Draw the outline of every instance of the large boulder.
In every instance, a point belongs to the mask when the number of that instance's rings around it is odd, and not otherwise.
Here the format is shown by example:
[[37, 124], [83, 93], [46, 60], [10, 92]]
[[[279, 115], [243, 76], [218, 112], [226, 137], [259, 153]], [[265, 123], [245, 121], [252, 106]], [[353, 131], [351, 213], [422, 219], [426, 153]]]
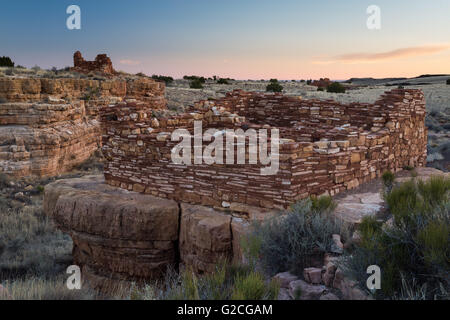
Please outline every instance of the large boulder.
[[168, 266], [177, 263], [176, 258], [179, 223], [179, 208], [176, 202], [111, 187], [105, 184], [103, 176], [87, 176], [79, 179], [60, 180], [45, 187], [44, 210], [47, 215], [53, 218], [58, 227], [70, 234], [74, 243], [73, 253], [74, 263], [82, 267], [85, 278], [105, 278], [121, 280], [146, 280], [160, 277], [166, 270]]
[[182, 203], [181, 208], [180, 237], [179, 241], [180, 257], [185, 266], [198, 273], [209, 272], [213, 272], [218, 262], [223, 259], [228, 261], [232, 256], [232, 252], [231, 215], [227, 215], [210, 208]]

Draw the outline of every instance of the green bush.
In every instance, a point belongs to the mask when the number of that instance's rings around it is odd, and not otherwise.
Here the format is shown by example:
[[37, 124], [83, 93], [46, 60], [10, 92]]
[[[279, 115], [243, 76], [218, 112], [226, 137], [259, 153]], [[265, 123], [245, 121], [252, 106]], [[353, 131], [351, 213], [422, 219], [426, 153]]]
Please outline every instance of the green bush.
[[421, 298], [432, 299], [450, 299], [449, 293], [450, 277], [450, 207], [449, 195], [450, 189], [450, 178], [434, 177], [425, 182], [412, 180], [394, 187], [391, 192], [385, 196], [389, 211], [393, 217], [393, 223], [383, 225], [372, 218], [365, 218], [360, 226], [361, 241], [357, 244], [353, 252], [348, 252], [341, 262], [344, 271], [351, 277], [358, 281], [362, 289], [366, 288], [367, 275], [366, 270], [369, 265], [378, 265], [382, 269], [381, 290], [375, 292], [375, 297], [383, 299], [388, 298], [417, 299]]
[[2, 56], [1, 58], [0, 56], [0, 67], [14, 67], [14, 62], [11, 60], [12, 59], [6, 56]]
[[291, 210], [280, 216], [265, 221], [261, 223], [254, 222], [249, 235], [242, 243], [246, 257], [250, 261], [257, 261], [265, 271], [272, 275], [287, 270], [300, 275], [305, 267], [310, 267], [312, 262], [323, 258], [324, 253], [330, 252], [333, 244], [332, 234], [340, 234], [345, 231], [344, 227], [330, 212], [334, 207], [334, 203], [327, 197], [325, 198], [303, 200], [292, 206]]
[[198, 81], [197, 80], [202, 84], [206, 83], [206, 78], [197, 76], [184, 76], [183, 78], [186, 80], [194, 81]]
[[450, 85], [450, 79], [447, 79], [446, 84], [449, 85]]
[[268, 92], [282, 92], [283, 88], [284, 87], [279, 84], [277, 79], [271, 79], [269, 84], [267, 85], [266, 90]]
[[317, 91], [321, 91], [321, 92], [326, 90], [322, 87], [318, 87], [317, 90]]
[[173, 77], [168, 76], [156, 75], [152, 75], [152, 78], [159, 81], [165, 82], [166, 85], [168, 85], [172, 83], [173, 83], [174, 80]]
[[227, 79], [219, 78], [221, 79], [217, 80], [217, 84], [227, 84], [225, 85], [229, 84], [228, 80]]
[[203, 86], [201, 81], [197, 79], [198, 80], [192, 80], [190, 83], [190, 88], [193, 89], [203, 89]]
[[345, 93], [346, 89], [345, 88], [343, 85], [337, 82], [335, 82], [331, 84], [327, 87], [327, 92], [334, 93]]

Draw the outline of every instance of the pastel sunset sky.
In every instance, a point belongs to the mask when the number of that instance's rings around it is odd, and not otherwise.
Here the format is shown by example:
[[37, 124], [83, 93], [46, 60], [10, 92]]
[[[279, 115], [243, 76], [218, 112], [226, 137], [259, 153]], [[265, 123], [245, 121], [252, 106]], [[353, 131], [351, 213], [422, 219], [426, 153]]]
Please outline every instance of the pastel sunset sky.
[[[177, 77], [194, 74], [208, 77], [214, 75], [239, 79], [304, 79], [326, 77], [338, 80], [354, 77], [409, 77], [427, 73], [450, 73], [450, 0], [370, 0], [330, 0], [314, 1], [292, 0], [183, 0], [130, 0], [126, 1], [112, 0], [44, 0], [2, 1], [0, 16], [0, 56], [10, 56], [16, 63], [29, 67], [38, 65], [44, 68], [72, 66], [72, 54], [79, 49], [87, 60], [93, 60], [98, 53], [108, 53], [116, 69], [134, 73], [159, 74]], [[66, 9], [71, 3], [81, 7], [81, 30], [67, 30], [66, 25]], [[381, 30], [369, 30], [366, 25], [368, 15], [365, 11], [370, 4], [381, 7]]]

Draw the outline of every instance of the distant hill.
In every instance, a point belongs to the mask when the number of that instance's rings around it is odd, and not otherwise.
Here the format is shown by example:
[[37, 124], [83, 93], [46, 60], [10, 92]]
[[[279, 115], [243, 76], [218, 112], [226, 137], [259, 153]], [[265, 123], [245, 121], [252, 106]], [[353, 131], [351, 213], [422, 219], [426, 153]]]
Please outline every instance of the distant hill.
[[450, 75], [440, 74], [425, 74], [417, 77], [411, 78], [383, 78], [379, 79], [371, 78], [352, 78], [346, 81], [346, 83], [350, 83], [357, 86], [369, 86], [380, 85], [393, 86], [400, 85], [404, 86], [413, 85], [425, 85], [434, 84], [445, 83], [447, 79], [450, 79]]
[[386, 83], [394, 81], [403, 81], [408, 79], [406, 78], [383, 78], [379, 79], [371, 78], [352, 78], [348, 80], [345, 82], [350, 83], [356, 85], [377, 85]]
[[448, 74], [424, 74], [426, 75], [421, 75], [415, 78], [423, 78], [438, 77], [450, 77], [450, 75]]

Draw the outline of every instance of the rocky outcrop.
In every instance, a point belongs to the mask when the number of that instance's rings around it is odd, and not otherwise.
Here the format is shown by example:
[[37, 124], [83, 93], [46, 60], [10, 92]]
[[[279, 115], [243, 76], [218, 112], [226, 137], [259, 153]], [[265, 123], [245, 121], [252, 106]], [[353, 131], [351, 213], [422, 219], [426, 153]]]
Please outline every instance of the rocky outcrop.
[[92, 278], [101, 278], [117, 280], [138, 280], [159, 278], [166, 270], [168, 266], [176, 264], [179, 223], [179, 208], [176, 202], [130, 192], [107, 186], [100, 176], [88, 176], [83, 178], [58, 181], [49, 185], [45, 189], [44, 212], [53, 219], [59, 228], [71, 235], [74, 244], [73, 253], [74, 263], [82, 267], [83, 274]]
[[198, 273], [214, 271], [216, 265], [223, 260], [242, 259], [241, 247], [233, 241], [244, 234], [248, 225], [243, 219], [235, 218], [230, 215], [207, 207], [179, 204], [174, 201], [128, 191], [106, 185], [103, 176], [87, 176], [82, 178], [57, 181], [46, 186], [44, 200], [44, 212], [56, 222], [57, 226], [72, 237], [74, 244], [73, 253], [74, 263], [83, 267], [84, 276], [99, 286], [119, 280], [146, 280], [160, 277], [169, 265], [176, 265], [180, 263]]
[[90, 157], [92, 153], [101, 147], [101, 135], [100, 124], [97, 120], [100, 108], [117, 103], [125, 99], [151, 101], [155, 109], [165, 109], [164, 84], [147, 78], [138, 78], [130, 80], [118, 79], [102, 81], [96, 80], [64, 78], [58, 79], [34, 78], [21, 78], [5, 77], [0, 79], [0, 172], [19, 177], [31, 175], [36, 176], [54, 176], [70, 170]]
[[222, 214], [210, 208], [199, 206], [194, 206], [182, 203], [181, 206], [180, 251], [180, 256], [182, 261], [193, 269], [196, 273], [210, 272], [214, 271], [218, 262], [223, 259], [223, 261], [229, 260], [232, 255], [232, 244], [231, 221], [232, 219], [230, 215]]

